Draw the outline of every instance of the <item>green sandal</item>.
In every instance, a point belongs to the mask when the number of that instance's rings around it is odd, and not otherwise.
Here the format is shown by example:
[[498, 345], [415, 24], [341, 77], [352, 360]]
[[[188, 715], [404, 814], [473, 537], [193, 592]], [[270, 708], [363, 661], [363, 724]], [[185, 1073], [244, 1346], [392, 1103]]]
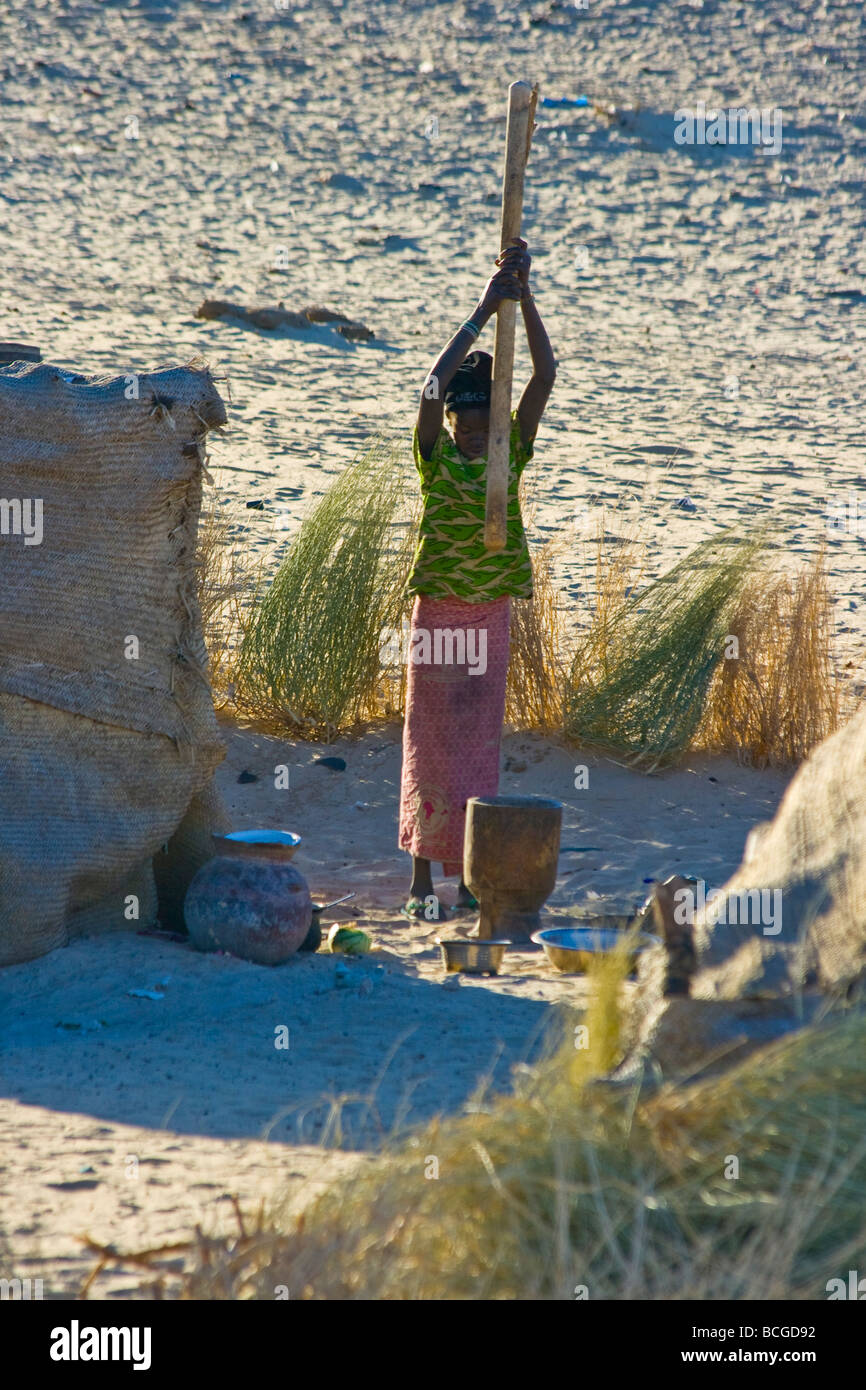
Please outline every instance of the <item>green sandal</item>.
[[429, 919], [427, 915], [427, 905], [424, 899], [412, 896], [400, 910], [402, 915], [412, 919], [436, 922], [443, 922], [449, 920], [450, 912], [440, 901], [438, 905], [438, 915]]
[[471, 916], [478, 912], [480, 905], [477, 899], [471, 894], [469, 900], [470, 901], [456, 904], [451, 910], [451, 917], [460, 917]]

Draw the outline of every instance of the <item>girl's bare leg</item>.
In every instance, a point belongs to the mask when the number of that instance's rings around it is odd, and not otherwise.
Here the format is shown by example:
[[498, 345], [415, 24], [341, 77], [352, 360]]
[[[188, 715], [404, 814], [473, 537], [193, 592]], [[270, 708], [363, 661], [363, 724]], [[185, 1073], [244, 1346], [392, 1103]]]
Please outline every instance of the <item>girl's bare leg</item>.
[[434, 893], [430, 860], [412, 855], [413, 874], [410, 889], [410, 895], [423, 900]]
[[[424, 902], [431, 896], [436, 897], [432, 877], [431, 861], [422, 857], [412, 856], [413, 873], [409, 891], [411, 897], [419, 899]], [[475, 907], [475, 900], [471, 892], [461, 876], [458, 888], [456, 907]]]
[[465, 906], [472, 907], [476, 904], [474, 897], [461, 875], [458, 891], [456, 906], [461, 907]]

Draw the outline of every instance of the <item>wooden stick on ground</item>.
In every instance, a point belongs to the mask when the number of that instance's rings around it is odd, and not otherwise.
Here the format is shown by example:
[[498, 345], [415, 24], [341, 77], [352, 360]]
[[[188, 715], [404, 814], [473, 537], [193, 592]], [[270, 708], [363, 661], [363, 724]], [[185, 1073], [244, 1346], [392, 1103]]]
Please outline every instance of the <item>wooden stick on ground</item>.
[[[485, 515], [484, 543], [488, 551], [503, 550], [507, 537], [507, 505], [511, 400], [517, 300], [504, 300], [499, 307], [495, 324]], [[514, 82], [509, 87], [501, 221], [500, 250], [505, 249], [511, 239], [520, 235], [522, 215], [525, 165], [527, 161], [538, 88], [523, 82]]]

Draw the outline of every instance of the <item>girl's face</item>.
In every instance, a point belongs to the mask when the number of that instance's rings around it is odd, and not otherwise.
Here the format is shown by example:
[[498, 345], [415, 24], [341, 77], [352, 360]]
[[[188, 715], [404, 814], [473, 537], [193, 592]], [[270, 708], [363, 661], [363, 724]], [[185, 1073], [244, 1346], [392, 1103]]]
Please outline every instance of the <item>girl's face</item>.
[[448, 411], [448, 420], [457, 447], [466, 458], [473, 459], [486, 455], [488, 447], [489, 425], [489, 408], [477, 407], [456, 412]]

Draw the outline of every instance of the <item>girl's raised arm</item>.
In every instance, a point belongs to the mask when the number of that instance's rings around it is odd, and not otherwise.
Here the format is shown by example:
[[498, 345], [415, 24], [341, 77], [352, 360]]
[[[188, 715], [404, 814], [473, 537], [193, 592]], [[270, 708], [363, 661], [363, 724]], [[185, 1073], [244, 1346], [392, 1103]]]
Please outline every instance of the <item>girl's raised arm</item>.
[[545, 408], [555, 382], [556, 372], [555, 360], [550, 342], [534, 300], [528, 290], [521, 303], [526, 331], [533, 364], [533, 373], [522, 394], [517, 412], [522, 441], [525, 447], [534, 439]]
[[504, 298], [521, 299], [522, 289], [516, 274], [509, 266], [495, 273], [488, 283], [471, 317], [457, 331], [437, 358], [425, 380], [420, 399], [417, 421], [418, 441], [422, 458], [429, 459], [442, 426], [445, 392], [455, 373], [470, 351], [477, 336]]
[[551, 344], [529, 287], [529, 273], [531, 261], [525, 240], [515, 237], [513, 246], [509, 246], [499, 259], [501, 263], [515, 272], [521, 286], [521, 306], [533, 368], [533, 373], [523, 392], [517, 411], [522, 443], [527, 446], [534, 438], [556, 378], [556, 363]]

